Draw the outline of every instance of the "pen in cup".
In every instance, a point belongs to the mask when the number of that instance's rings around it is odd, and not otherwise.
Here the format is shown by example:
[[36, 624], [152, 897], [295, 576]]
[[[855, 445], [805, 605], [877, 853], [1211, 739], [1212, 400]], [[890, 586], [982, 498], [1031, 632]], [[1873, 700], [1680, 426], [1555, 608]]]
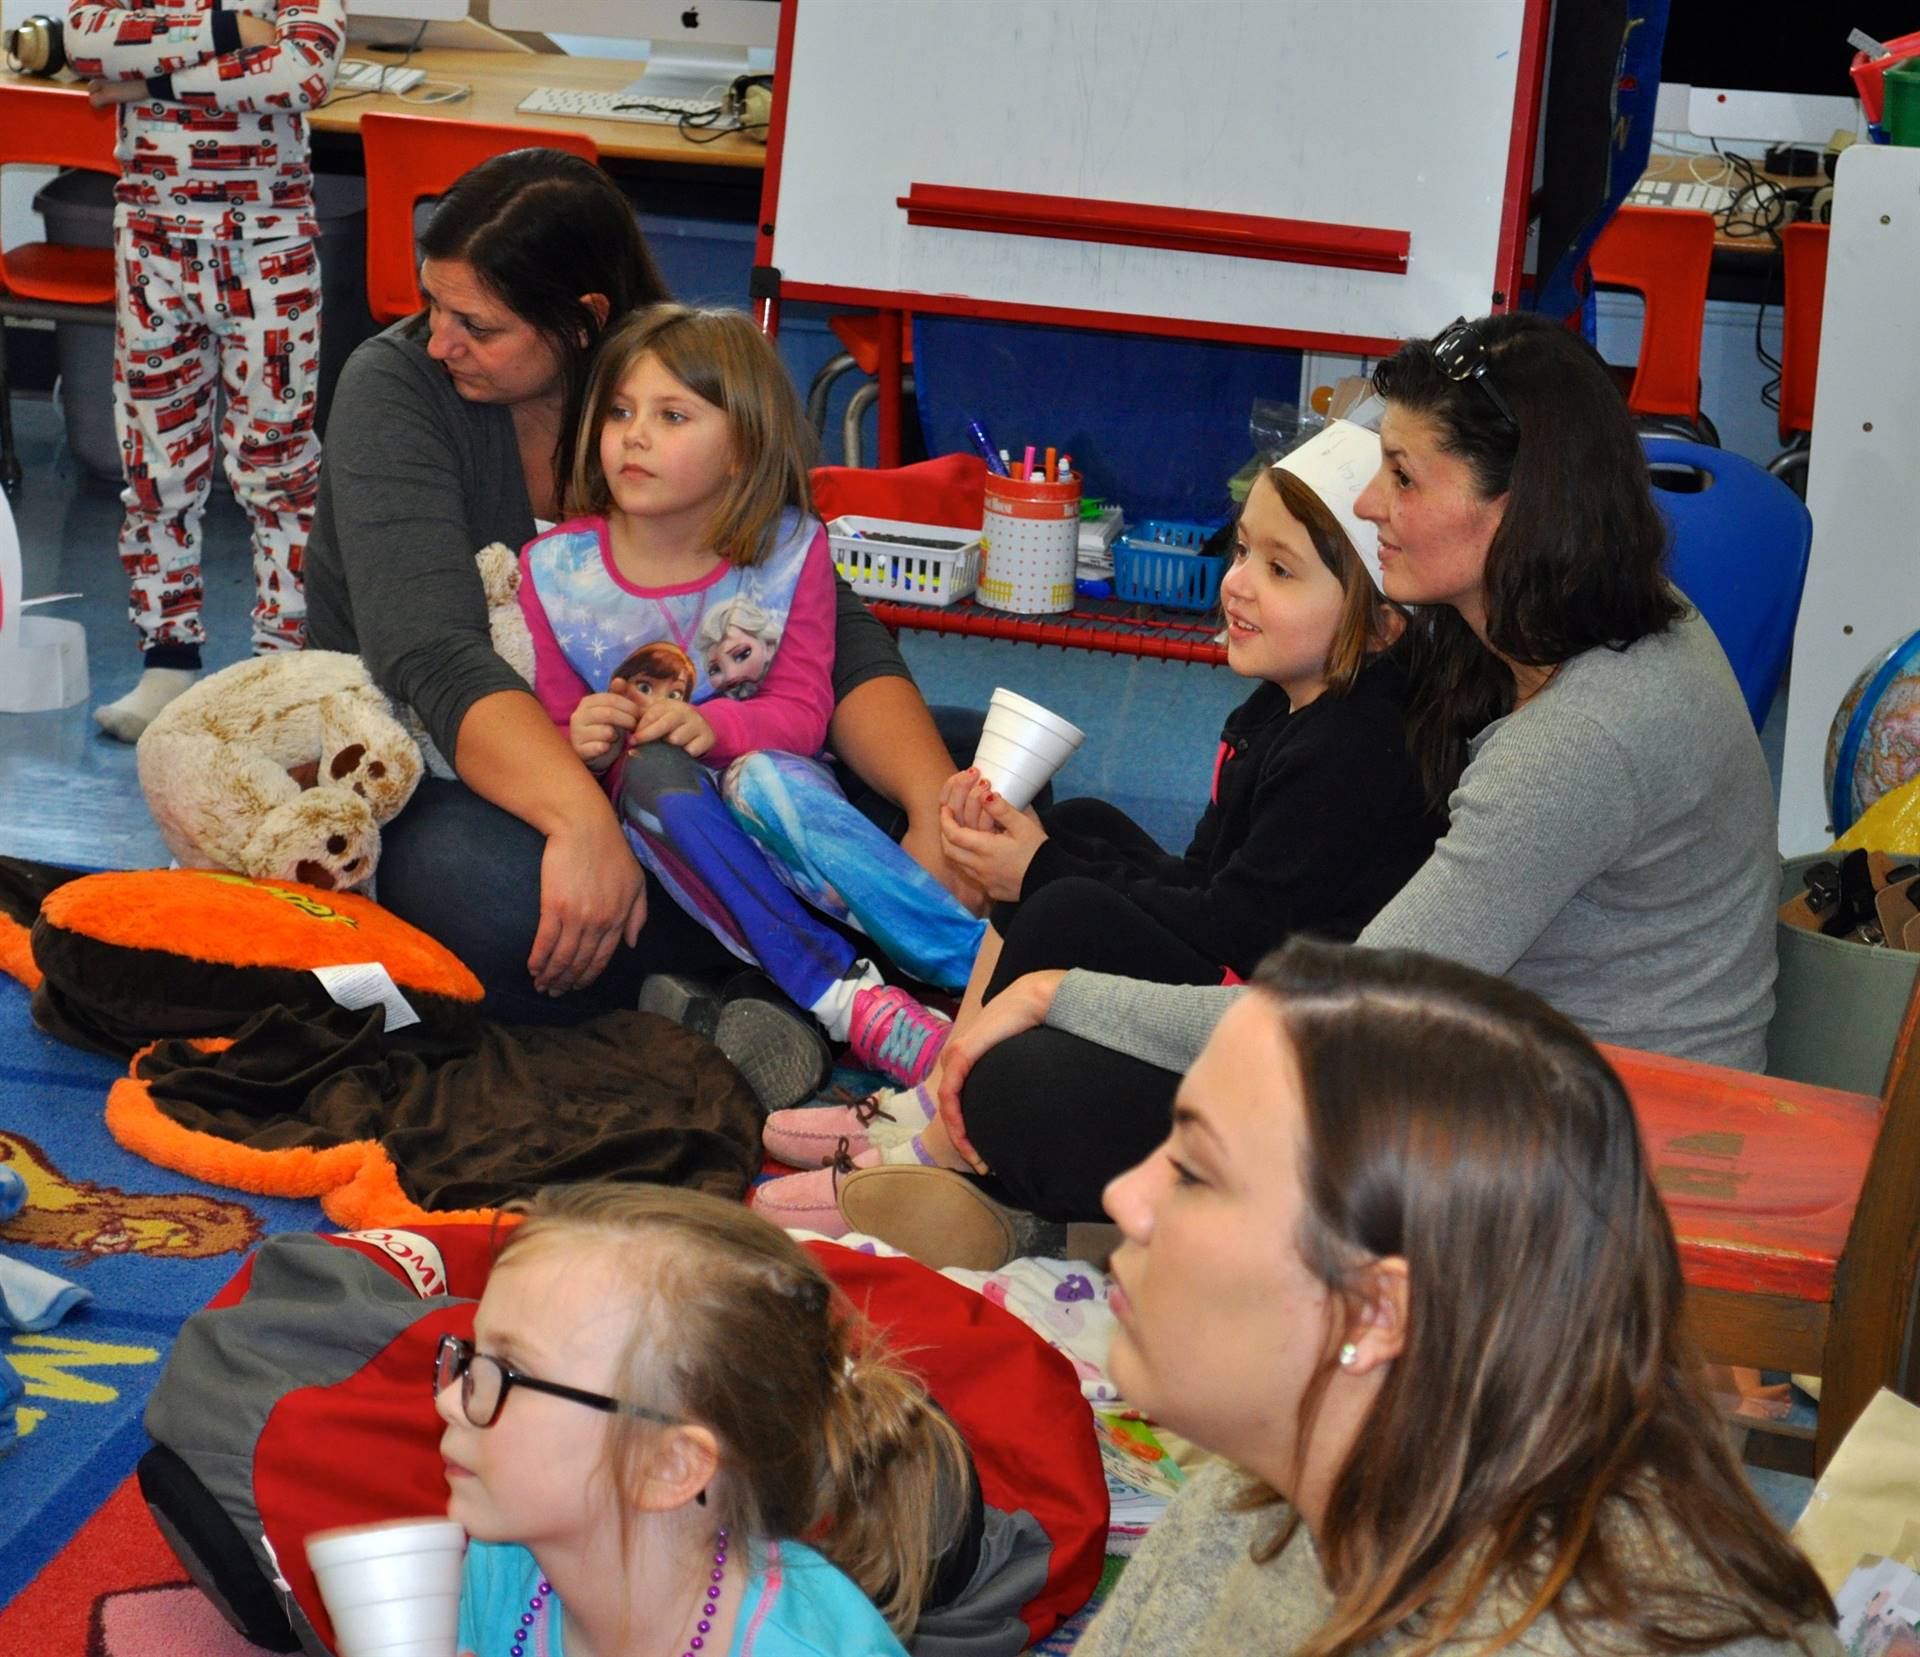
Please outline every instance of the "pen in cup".
[[1004, 476], [1009, 475], [1009, 469], [1002, 457], [1004, 452], [997, 449], [992, 443], [982, 422], [976, 420], [968, 422], [967, 431], [969, 439], [992, 473]]

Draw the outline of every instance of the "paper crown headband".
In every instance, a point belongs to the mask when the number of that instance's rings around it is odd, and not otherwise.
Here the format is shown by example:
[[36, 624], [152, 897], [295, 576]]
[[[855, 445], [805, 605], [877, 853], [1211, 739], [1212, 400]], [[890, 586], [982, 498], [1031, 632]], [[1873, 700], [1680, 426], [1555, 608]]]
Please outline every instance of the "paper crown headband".
[[1378, 433], [1343, 418], [1331, 422], [1309, 440], [1282, 456], [1273, 464], [1306, 484], [1330, 511], [1353, 544], [1377, 589], [1381, 583], [1377, 527], [1354, 516], [1356, 499], [1379, 470], [1383, 451]]

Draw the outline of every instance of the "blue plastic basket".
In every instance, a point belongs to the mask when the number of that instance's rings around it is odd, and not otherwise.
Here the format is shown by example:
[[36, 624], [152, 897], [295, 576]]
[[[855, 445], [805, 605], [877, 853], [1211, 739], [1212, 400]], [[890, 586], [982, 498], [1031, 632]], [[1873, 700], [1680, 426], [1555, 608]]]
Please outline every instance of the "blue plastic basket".
[[1114, 586], [1118, 599], [1183, 610], [1204, 611], [1214, 607], [1226, 563], [1225, 556], [1205, 556], [1200, 550], [1220, 528], [1222, 524], [1172, 520], [1145, 520], [1114, 540]]

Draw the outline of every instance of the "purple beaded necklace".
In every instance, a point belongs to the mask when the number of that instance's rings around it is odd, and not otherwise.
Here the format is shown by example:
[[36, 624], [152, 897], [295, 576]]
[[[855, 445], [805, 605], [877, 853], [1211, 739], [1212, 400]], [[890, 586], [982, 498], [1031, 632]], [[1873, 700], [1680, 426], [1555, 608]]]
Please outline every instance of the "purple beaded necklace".
[[[728, 1553], [728, 1530], [722, 1526], [718, 1531], [713, 1565], [696, 1628], [682, 1657], [693, 1657], [704, 1649], [707, 1636], [712, 1629], [723, 1584]], [[510, 1657], [526, 1657], [526, 1641], [536, 1623], [544, 1630], [546, 1610], [552, 1590], [549, 1582], [542, 1577], [514, 1633]], [[544, 1637], [541, 1642], [542, 1651], [546, 1650]]]

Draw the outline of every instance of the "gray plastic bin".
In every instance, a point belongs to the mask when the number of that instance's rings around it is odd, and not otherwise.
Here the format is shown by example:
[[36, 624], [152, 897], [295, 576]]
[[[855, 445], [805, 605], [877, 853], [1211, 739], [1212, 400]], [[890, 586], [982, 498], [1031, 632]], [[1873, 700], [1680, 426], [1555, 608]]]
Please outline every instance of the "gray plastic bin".
[[[1920, 954], [1831, 938], [1778, 921], [1779, 975], [1776, 984], [1776, 1010], [1767, 1032], [1767, 1072], [1774, 1076], [1880, 1096], [1903, 1015], [1920, 969]], [[1832, 854], [1818, 853], [1786, 860], [1783, 872], [1782, 901], [1804, 889], [1803, 870]]]
[[[316, 214], [320, 225], [322, 320], [317, 416], [323, 436], [335, 381], [350, 351], [375, 330], [367, 309], [365, 278], [366, 206], [363, 179], [322, 174], [315, 177]], [[56, 325], [56, 346], [68, 443], [74, 454], [91, 472], [118, 482], [122, 465], [113, 426], [112, 327], [62, 322]], [[50, 240], [88, 247], [112, 246], [113, 181], [104, 174], [84, 171], [61, 172], [35, 194], [33, 205], [44, 218]], [[225, 487], [222, 469], [215, 464], [216, 485]]]

